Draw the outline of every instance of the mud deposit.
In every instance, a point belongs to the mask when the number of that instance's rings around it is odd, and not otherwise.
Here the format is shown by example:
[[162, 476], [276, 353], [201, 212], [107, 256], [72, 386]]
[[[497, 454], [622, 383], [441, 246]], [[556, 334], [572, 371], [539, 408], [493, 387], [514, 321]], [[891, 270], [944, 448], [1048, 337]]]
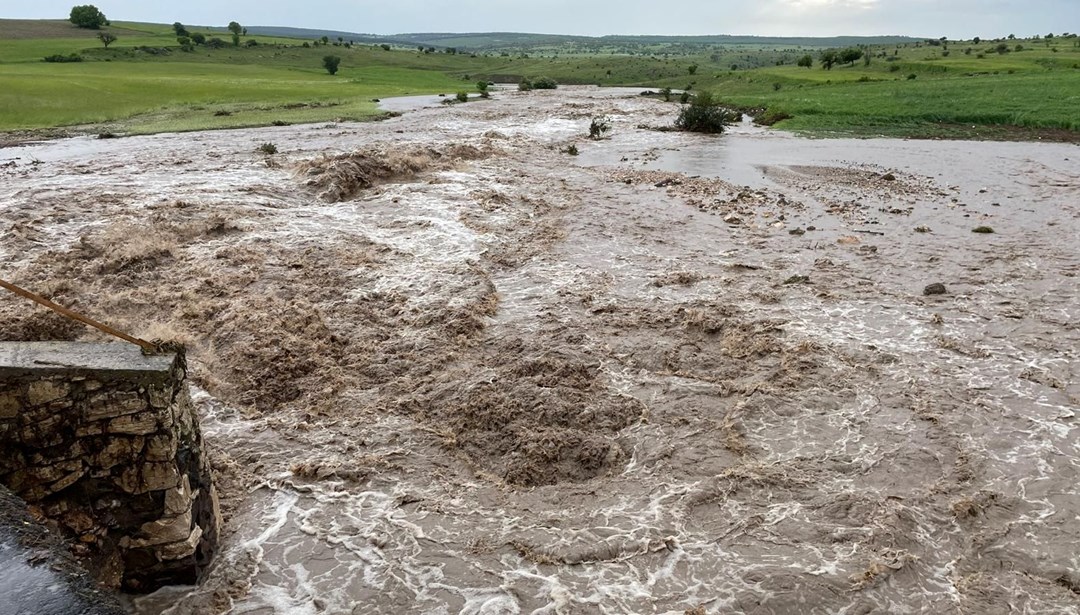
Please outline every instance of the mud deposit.
[[[186, 339], [228, 519], [219, 562], [201, 589], [175, 588], [134, 602], [138, 613], [334, 614], [913, 613], [1080, 613], [1080, 471], [1076, 413], [1080, 394], [1080, 147], [1057, 144], [805, 140], [744, 125], [719, 138], [649, 131], [672, 122], [677, 107], [616, 91], [566, 88], [555, 92], [499, 93], [495, 100], [418, 110], [380, 124], [304, 126], [97, 141], [78, 139], [0, 151], [0, 275], [140, 335]], [[92, 336], [5, 295], [0, 304], [5, 339], [88, 338]], [[593, 115], [611, 117], [610, 139], [585, 139]], [[275, 142], [282, 153], [268, 158], [254, 149]], [[581, 156], [561, 153], [574, 142]]]

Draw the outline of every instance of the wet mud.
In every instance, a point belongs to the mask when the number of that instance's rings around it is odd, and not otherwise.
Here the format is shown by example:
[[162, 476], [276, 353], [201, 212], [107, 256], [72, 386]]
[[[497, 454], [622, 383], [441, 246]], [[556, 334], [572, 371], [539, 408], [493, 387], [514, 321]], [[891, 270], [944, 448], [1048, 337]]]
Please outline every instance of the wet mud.
[[[228, 522], [218, 563], [200, 588], [171, 588], [131, 603], [136, 613], [550, 613], [1080, 613], [1078, 457], [1080, 274], [1080, 148], [1065, 144], [810, 140], [742, 124], [720, 138], [655, 131], [672, 123], [677, 107], [629, 91], [564, 88], [554, 92], [499, 92], [492, 100], [418, 109], [381, 123], [300, 126], [107, 140], [73, 139], [0, 151], [0, 276], [144, 337], [185, 340]], [[4, 338], [92, 340], [93, 336], [11, 298], [0, 297]], [[591, 116], [611, 118], [610, 138], [587, 139]], [[255, 152], [265, 142], [277, 143], [279, 155]]]

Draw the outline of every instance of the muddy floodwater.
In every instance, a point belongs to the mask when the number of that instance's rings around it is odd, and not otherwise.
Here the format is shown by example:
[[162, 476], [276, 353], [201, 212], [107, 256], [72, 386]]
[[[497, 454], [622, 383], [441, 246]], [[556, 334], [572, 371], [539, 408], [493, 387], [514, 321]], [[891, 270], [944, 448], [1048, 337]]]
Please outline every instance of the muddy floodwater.
[[[742, 124], [720, 138], [656, 131], [672, 124], [678, 106], [619, 91], [563, 87], [556, 92], [498, 92], [492, 100], [419, 108], [380, 123], [315, 125], [105, 140], [73, 139], [0, 151], [0, 275], [138, 335], [184, 339], [227, 519], [218, 562], [200, 588], [172, 588], [131, 602], [136, 614], [497, 614], [1080, 613], [1080, 146], [1066, 144], [807, 139]], [[4, 338], [94, 339], [90, 333], [6, 296], [0, 298]], [[586, 138], [591, 117], [609, 116], [612, 130], [599, 141]], [[269, 158], [255, 149], [268, 141], [280, 151]]]

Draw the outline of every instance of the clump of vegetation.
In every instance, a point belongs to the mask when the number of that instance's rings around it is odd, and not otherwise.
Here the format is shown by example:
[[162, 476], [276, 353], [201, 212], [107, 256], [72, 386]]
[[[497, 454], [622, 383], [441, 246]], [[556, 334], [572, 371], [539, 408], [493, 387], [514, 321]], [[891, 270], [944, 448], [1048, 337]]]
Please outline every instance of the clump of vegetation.
[[973, 229], [972, 233], [985, 234], [991, 234], [995, 233], [994, 229], [991, 227], [983, 225], [984, 226], [979, 226]]
[[603, 116], [592, 117], [589, 129], [589, 136], [593, 139], [599, 139], [610, 130], [610, 118]]
[[690, 104], [682, 108], [675, 122], [676, 128], [680, 130], [710, 134], [718, 134], [723, 132], [726, 124], [731, 123], [733, 114], [719, 105], [710, 92], [705, 91], [694, 96]]
[[98, 35], [98, 38], [103, 44], [106, 49], [114, 42], [117, 40], [117, 36], [107, 32], [103, 32]]
[[665, 102], [671, 102], [672, 90], [670, 87], [664, 87], [660, 92]]
[[275, 144], [270, 142], [265, 143], [261, 144], [257, 147], [257, 151], [265, 155], [273, 155], [278, 153], [278, 149]]
[[763, 126], [772, 126], [782, 121], [793, 118], [791, 115], [783, 111], [771, 109], [766, 109], [764, 113], [755, 118], [756, 123]]
[[456, 93], [456, 98], [457, 102], [464, 103], [468, 102], [469, 98], [468, 92], [464, 91], [460, 91]]
[[572, 144], [562, 151], [571, 156], [579, 156], [579, 150], [576, 144]]
[[68, 55], [56, 54], [44, 57], [42, 61], [50, 63], [66, 63], [83, 62], [83, 57], [75, 53], [74, 53]]
[[519, 83], [518, 91], [530, 91], [536, 89], [557, 89], [558, 85], [556, 81], [548, 77], [533, 78], [535, 79], [523, 78]]
[[79, 5], [72, 8], [70, 13], [69, 20], [75, 25], [80, 28], [93, 29], [99, 29], [103, 26], [109, 24], [108, 20], [102, 12], [94, 5]]
[[323, 58], [323, 67], [330, 75], [334, 75], [338, 72], [341, 61], [340, 57], [333, 55], [328, 55]]
[[477, 89], [480, 93], [480, 97], [485, 99], [490, 98], [489, 85], [488, 81], [479, 81], [477, 84]]

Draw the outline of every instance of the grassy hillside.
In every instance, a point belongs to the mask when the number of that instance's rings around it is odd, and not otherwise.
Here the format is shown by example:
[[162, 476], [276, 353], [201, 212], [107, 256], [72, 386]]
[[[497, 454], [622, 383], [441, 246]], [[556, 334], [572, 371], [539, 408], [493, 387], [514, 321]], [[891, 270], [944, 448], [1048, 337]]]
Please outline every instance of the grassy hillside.
[[[664, 53], [595, 52], [592, 42], [571, 41], [532, 53], [499, 51], [469, 53], [423, 52], [412, 46], [384, 48], [373, 44], [312, 46], [312, 40], [260, 35], [247, 36], [240, 47], [180, 49], [169, 25], [115, 22], [109, 29], [119, 39], [106, 50], [92, 33], [59, 21], [37, 22], [0, 20], [0, 131], [31, 130], [79, 126], [83, 130], [149, 132], [366, 118], [379, 114], [372, 98], [472, 89], [478, 79], [513, 83], [524, 77], [550, 76], [565, 84], [623, 85], [712, 91], [728, 105], [765, 110], [785, 128], [819, 134], [919, 136], [1046, 137], [1037, 131], [1066, 131], [1054, 138], [1069, 138], [1080, 129], [1080, 47], [1076, 38], [970, 42], [906, 42], [862, 47], [872, 59], [824, 70], [817, 59], [822, 49], [789, 44], [724, 45], [662, 42]], [[341, 72], [331, 77], [321, 67], [323, 55], [341, 56]], [[81, 63], [45, 63], [43, 56], [77, 54]], [[192, 31], [229, 40], [222, 29], [188, 27]], [[797, 67], [797, 60], [808, 53], [816, 59], [812, 68]], [[636, 44], [655, 43], [646, 39], [671, 37], [635, 37]]]

